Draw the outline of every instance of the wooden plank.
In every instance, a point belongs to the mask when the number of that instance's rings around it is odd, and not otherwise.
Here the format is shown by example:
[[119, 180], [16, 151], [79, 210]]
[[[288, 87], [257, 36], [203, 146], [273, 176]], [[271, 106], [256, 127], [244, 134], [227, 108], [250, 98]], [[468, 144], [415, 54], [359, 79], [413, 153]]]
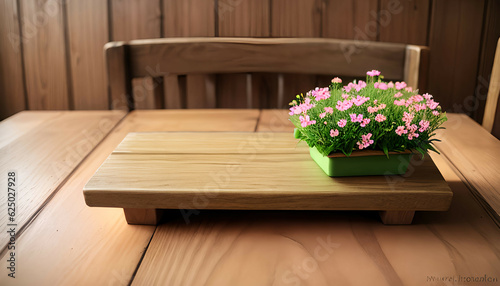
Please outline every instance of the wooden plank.
[[[139, 39], [161, 38], [161, 9], [160, 0], [148, 0], [144, 1], [128, 0], [111, 0], [112, 37], [113, 41], [127, 41]], [[155, 82], [149, 76], [148, 71], [156, 68], [156, 64], [151, 64], [147, 65], [140, 65], [141, 69], [146, 73], [143, 77], [149, 77], [144, 80], [134, 80], [132, 87], [134, 99], [135, 108], [142, 109], [163, 108], [163, 106], [157, 106], [158, 100], [158, 92], [163, 93], [163, 87], [158, 85], [154, 85]]]
[[183, 97], [181, 94], [181, 89], [179, 85], [178, 75], [169, 75], [164, 77], [164, 96], [165, 108], [172, 109], [177, 109], [182, 108]]
[[[361, 41], [374, 41], [377, 39], [378, 27], [377, 17], [378, 5], [377, 0], [352, 0], [342, 1], [328, 0], [324, 2], [322, 18], [322, 37], [342, 39], [355, 39]], [[361, 48], [363, 44], [359, 43], [352, 48]], [[346, 48], [346, 52], [351, 50]]]
[[[54, 117], [44, 120], [41, 116], [41, 123], [33, 129], [0, 149], [0, 169], [4, 174], [13, 169], [18, 172], [18, 185], [16, 221], [18, 232], [22, 231], [39, 210], [46, 204], [66, 179], [80, 163], [109, 132], [126, 113], [115, 111], [79, 111], [77, 112], [58, 112]], [[7, 193], [3, 191], [0, 195], [2, 209], [6, 209], [7, 203]], [[8, 233], [4, 232], [0, 236], [2, 243], [1, 247], [2, 251], [6, 248]], [[0, 218], [2, 224], [6, 226], [8, 218], [6, 212]]]
[[[474, 119], [478, 122], [482, 122], [484, 115], [487, 97], [489, 81], [491, 77], [495, 55], [495, 51], [497, 50], [497, 43], [500, 36], [500, 18], [496, 16], [500, 14], [500, 2], [496, 1], [487, 1], [484, 22], [481, 49], [480, 60], [475, 92], [475, 96], [478, 103], [477, 109], [474, 113]], [[500, 138], [500, 131], [495, 137]]]
[[160, 221], [162, 214], [162, 210], [150, 209], [137, 209], [129, 208], [124, 210], [125, 218], [128, 224], [149, 225], [157, 225]]
[[3, 40], [0, 43], [0, 74], [0, 103], [0, 120], [12, 115], [22, 110], [26, 109], [23, 68], [21, 48], [21, 31], [19, 25], [19, 13], [17, 3], [19, 1], [11, 0], [7, 0], [0, 3], [1, 18], [0, 23], [0, 36]]
[[[331, 75], [332, 73], [349, 76], [364, 76], [367, 70], [374, 68], [381, 70], [387, 78], [402, 79], [404, 74], [403, 67], [406, 49], [405, 45], [401, 44], [370, 42], [366, 43], [363, 53], [352, 55], [350, 64], [346, 62], [342, 47], [356, 41], [312, 38], [308, 39], [284, 38], [261, 39], [255, 38], [166, 38], [168, 39], [140, 40], [127, 42], [130, 54], [132, 76], [139, 77], [147, 75], [160, 76], [172, 73], [177, 74], [214, 72], [221, 73], [256, 72], [276, 72], [324, 74]], [[158, 66], [155, 70], [144, 71], [143, 66]], [[154, 55], [161, 54], [161, 59]]]
[[[218, 18], [219, 36], [224, 37], [270, 37], [270, 0], [242, 0], [240, 1], [218, 1]], [[217, 91], [218, 107], [227, 108], [252, 108], [260, 107], [260, 98], [268, 96], [268, 94], [256, 94], [251, 92], [251, 88], [252, 81], [267, 80], [261, 77], [268, 77], [270, 81], [276, 81], [276, 75], [255, 75], [258, 77], [254, 80], [250, 74], [232, 74], [230, 75], [217, 75]]]
[[463, 0], [457, 1], [443, 0], [445, 1], [433, 1], [431, 26], [429, 47], [431, 51], [429, 69], [429, 93], [433, 94], [446, 111], [459, 113], [464, 112], [469, 114], [474, 111], [475, 107], [473, 95], [476, 87], [476, 80], [481, 40], [481, 33], [484, 10], [484, 1]]
[[289, 110], [279, 109], [273, 109], [271, 110], [262, 110], [261, 113], [256, 131], [258, 132], [262, 131], [269, 132], [269, 131], [274, 132], [288, 132], [292, 135], [294, 130], [294, 125], [288, 120], [289, 114], [288, 115]]
[[[131, 226], [126, 224], [122, 210], [116, 209], [90, 208], [84, 203], [82, 188], [98, 167], [129, 132], [140, 131], [173, 131], [177, 130], [204, 131], [216, 130], [221, 131], [235, 130], [252, 131], [255, 127], [258, 115], [256, 110], [241, 111], [229, 110], [194, 110], [190, 111], [164, 110], [154, 110], [152, 111], [133, 111], [89, 156], [61, 188], [22, 235], [18, 237], [16, 243], [23, 246], [16, 249], [16, 253], [23, 265], [18, 270], [15, 282], [21, 285], [61, 285], [77, 283], [83, 285], [128, 285], [156, 228], [148, 226]], [[7, 275], [7, 267], [0, 269], [0, 284], [9, 285], [12, 280]], [[6, 261], [8, 253], [4, 253], [1, 259]], [[53, 258], [51, 263], [46, 263], [49, 256]], [[91, 260], [81, 258], [92, 258]]]
[[[215, 1], [195, 0], [170, 0], [164, 2], [163, 6], [164, 24], [164, 37], [211, 37], [215, 36]], [[180, 108], [180, 96], [186, 96], [185, 103], [187, 108], [214, 108], [216, 104], [215, 75], [187, 75], [186, 80], [186, 93], [181, 95], [177, 93], [179, 86], [165, 87], [169, 89], [166, 95], [166, 102], [172, 102], [165, 107], [169, 108]], [[176, 84], [172, 80], [165, 83]]]
[[14, 141], [20, 137], [33, 130], [45, 122], [56, 117], [61, 116], [61, 112], [48, 111], [24, 111], [16, 114], [0, 122], [0, 149]]
[[[412, 164], [412, 172], [407, 176], [388, 179], [384, 176], [344, 177], [333, 179], [323, 174], [310, 157], [307, 145], [286, 133], [263, 133], [205, 132], [201, 133], [171, 132], [131, 133], [107, 159], [84, 188], [85, 199], [88, 206], [134, 208], [179, 209], [183, 204], [188, 209], [205, 209], [313, 210], [446, 210], [451, 200], [452, 193], [430, 159]], [[195, 198], [207, 198], [202, 207], [198, 206]]]
[[386, 0], [381, 0], [380, 4], [379, 19], [379, 40], [385, 42], [394, 42], [426, 46], [428, 37], [428, 29], [430, 13], [430, 0], [404, 0], [400, 1]]
[[129, 110], [134, 109], [134, 104], [132, 96], [132, 80], [128, 71], [127, 64], [125, 58], [126, 54], [123, 42], [112, 42], [105, 45], [104, 50], [105, 48], [106, 67], [110, 106], [111, 109]]
[[68, 35], [71, 70], [72, 93], [74, 105], [74, 109], [109, 109], [109, 98], [106, 96], [107, 92], [105, 72], [105, 64], [103, 54], [103, 46], [109, 41], [108, 20], [108, 6], [106, 1], [96, 0], [89, 1], [68, 1], [66, 6], [68, 23]]
[[[435, 155], [433, 159], [453, 189], [454, 199], [448, 212], [416, 213], [413, 226], [389, 227], [380, 224], [374, 213], [354, 212], [327, 212], [217, 211], [186, 214], [158, 227], [131, 285], [150, 285], [155, 283], [169, 285], [217, 285], [224, 281], [239, 285], [272, 285], [278, 283], [296, 285], [307, 283], [311, 285], [421, 285], [436, 277], [447, 276], [478, 276], [499, 277], [500, 271], [496, 267], [500, 262], [496, 252], [500, 244], [500, 230], [487, 216], [483, 209], [475, 203], [467, 188], [460, 181], [443, 156]], [[359, 275], [359, 269], [363, 269], [363, 275]]]
[[272, 10], [271, 15], [272, 19], [271, 28], [271, 37], [320, 37], [321, 35], [322, 12], [321, 1], [317, 0], [272, 0]]
[[446, 130], [439, 130], [438, 135], [442, 141], [436, 144], [437, 148], [449, 159], [460, 173], [473, 192], [479, 199], [479, 201], [500, 224], [500, 179], [498, 172], [500, 165], [498, 158], [500, 158], [500, 142], [474, 121], [465, 115], [461, 114], [448, 114], [449, 119], [444, 125]]
[[[484, 112], [484, 116], [482, 125], [488, 132], [492, 132], [494, 125], [498, 125], [499, 123], [494, 121], [498, 112], [498, 101], [500, 93], [500, 38], [498, 42], [496, 54], [495, 56], [489, 85], [487, 98]], [[496, 133], [497, 139], [500, 134]]]
[[408, 45], [406, 49], [404, 80], [411, 87], [415, 89], [419, 89], [423, 93], [427, 90], [428, 78], [429, 50], [427, 47], [411, 45]]
[[33, 110], [46, 109], [69, 109], [68, 86], [67, 78], [68, 72], [65, 51], [65, 45], [63, 21], [63, 10], [62, 2], [44, 0], [40, 1], [21, 1], [21, 13], [26, 21], [22, 21], [24, 68], [25, 72], [28, 103], [28, 107]]

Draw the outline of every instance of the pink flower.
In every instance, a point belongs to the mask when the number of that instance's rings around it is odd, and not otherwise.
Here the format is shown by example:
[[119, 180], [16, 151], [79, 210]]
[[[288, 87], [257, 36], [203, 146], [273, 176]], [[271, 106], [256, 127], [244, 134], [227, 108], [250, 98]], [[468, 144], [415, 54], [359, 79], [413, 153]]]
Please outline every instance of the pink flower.
[[368, 71], [367, 74], [368, 75], [374, 77], [374, 76], [378, 76], [382, 73], [380, 71], [376, 70], [370, 70], [372, 71]]
[[[412, 92], [412, 87], [407, 87], [404, 89], [408, 92]], [[417, 137], [418, 137], [418, 136], [417, 135]]]
[[380, 104], [378, 108], [379, 108], [379, 110], [385, 109], [386, 108], [386, 104]]
[[396, 130], [394, 131], [400, 136], [402, 136], [402, 134], [406, 134], [408, 132], [405, 128], [404, 126], [398, 126]]
[[392, 81], [387, 84], [388, 88], [394, 88], [394, 84]]
[[405, 105], [405, 100], [403, 99], [399, 100], [395, 100], [394, 103], [395, 105], [400, 106]]
[[333, 114], [333, 108], [331, 107], [324, 107], [325, 112], [332, 114]]
[[404, 95], [400, 92], [397, 92], [394, 96], [395, 98], [399, 98], [400, 97]]
[[291, 107], [289, 115], [295, 115], [303, 113], [305, 114], [307, 111], [308, 110], [315, 106], [315, 105], [310, 103], [311, 99], [310, 98], [306, 98], [304, 103], [300, 104], [301, 105]]
[[363, 119], [360, 123], [361, 128], [362, 127], [365, 127], [371, 120], [368, 118]]
[[310, 119], [309, 115], [306, 115], [305, 117], [301, 115], [299, 118], [302, 127], [305, 127], [309, 125], [315, 124], [317, 122], [314, 120], [310, 120]]
[[437, 108], [439, 104], [440, 103], [433, 101], [435, 100], [430, 99], [432, 100], [427, 101], [427, 106], [431, 109], [433, 110]]
[[417, 95], [412, 96], [414, 102], [419, 102], [424, 100], [424, 98], [420, 95], [417, 94]]
[[386, 120], [386, 117], [385, 116], [381, 114], [377, 114], [375, 118], [376, 121], [378, 122], [382, 122]]
[[419, 131], [419, 132], [423, 132], [427, 130], [428, 129], [430, 124], [429, 125], [429, 121], [423, 120], [422, 119], [419, 123], [420, 126]]
[[426, 109], [426, 105], [423, 103], [421, 104], [416, 104], [414, 107], [417, 112], [421, 110], [425, 110]]
[[323, 88], [319, 88], [317, 87], [316, 89], [312, 91], [312, 96], [314, 96], [317, 102], [318, 101], [323, 100], [328, 98], [330, 97], [330, 93], [328, 87]]
[[326, 116], [326, 112], [324, 112], [320, 114], [319, 115], [320, 118], [324, 118]]
[[334, 83], [342, 83], [342, 80], [338, 77], [336, 77], [332, 79], [331, 82]]
[[340, 128], [341, 126], [341, 128], [346, 126], [347, 121], [346, 119], [342, 119], [338, 121], [337, 124]]
[[436, 116], [439, 116], [439, 112], [436, 110], [434, 110], [433, 112], [432, 110], [432, 114]]
[[327, 125], [327, 121], [324, 121], [324, 125]]
[[362, 122], [363, 120], [363, 114], [355, 115], [357, 114], [350, 114], [351, 121], [354, 122]]
[[419, 134], [417, 133], [409, 133], [408, 135], [408, 139], [411, 140], [415, 137], [415, 138], [419, 137]]
[[408, 131], [411, 133], [413, 133], [417, 131], [418, 127], [416, 124], [412, 124], [409, 126], [407, 126]]
[[361, 105], [370, 99], [369, 97], [363, 97], [358, 95], [355, 99], [352, 99], [352, 101], [356, 106], [360, 106]]
[[346, 86], [344, 86], [344, 90], [347, 92], [350, 92], [353, 87], [357, 92], [358, 92], [365, 87], [366, 87], [366, 82], [365, 82], [361, 80], [356, 84], [352, 82], [351, 82]]
[[388, 87], [386, 83], [381, 82], [377, 82], [375, 83], [374, 84], [374, 88], [377, 88], [383, 90], [387, 90]]
[[430, 100], [434, 97], [433, 96], [427, 93], [426, 92], [423, 96], [426, 100]]
[[411, 98], [410, 98], [406, 101], [405, 106], [408, 107], [413, 103], [413, 99]]
[[361, 142], [358, 141], [357, 144], [359, 147], [359, 149], [367, 148], [368, 147], [375, 142], [374, 141], [370, 139], [372, 135], [373, 134], [369, 133], [365, 135], [362, 135]]
[[336, 128], [335, 130], [331, 129], [330, 131], [330, 135], [331, 137], [335, 137], [339, 135], [339, 132]]
[[410, 124], [414, 117], [414, 115], [406, 112], [404, 112], [404, 115], [402, 119], [406, 124], [406, 126], [410, 125]]
[[348, 99], [349, 97], [349, 95], [347, 94], [342, 94], [342, 96], [340, 96], [344, 99]]
[[344, 111], [347, 110], [352, 107], [353, 103], [351, 100], [346, 100], [342, 101], [338, 101], [337, 104], [336, 108], [340, 111]]
[[396, 82], [395, 85], [396, 89], [399, 90], [400, 90], [406, 87], [408, 85], [404, 82]]
[[368, 112], [370, 113], [374, 113], [378, 111], [378, 107], [373, 107], [369, 106], [367, 109]]

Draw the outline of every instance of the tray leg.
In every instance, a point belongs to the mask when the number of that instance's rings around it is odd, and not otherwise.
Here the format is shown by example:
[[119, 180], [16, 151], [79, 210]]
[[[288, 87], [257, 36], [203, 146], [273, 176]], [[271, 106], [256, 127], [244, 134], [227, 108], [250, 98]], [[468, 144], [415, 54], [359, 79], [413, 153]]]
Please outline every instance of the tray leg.
[[126, 220], [128, 224], [149, 225], [157, 225], [161, 219], [162, 213], [162, 209], [144, 209], [128, 208], [124, 208], [124, 212]]
[[386, 224], [411, 224], [415, 213], [415, 211], [380, 211], [379, 213], [383, 223]]

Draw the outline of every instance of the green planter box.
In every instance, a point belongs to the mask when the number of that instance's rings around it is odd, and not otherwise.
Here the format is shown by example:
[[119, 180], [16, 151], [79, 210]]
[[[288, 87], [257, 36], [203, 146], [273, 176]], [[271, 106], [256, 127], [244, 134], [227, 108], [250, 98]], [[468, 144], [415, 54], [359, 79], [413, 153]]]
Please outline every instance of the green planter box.
[[347, 157], [343, 155], [336, 157], [330, 157], [324, 156], [315, 148], [310, 148], [310, 154], [313, 159], [327, 175], [332, 177], [355, 176], [384, 175], [394, 175], [403, 174], [407, 171], [409, 163], [413, 154], [409, 153], [402, 153], [390, 154], [388, 158], [385, 154], [379, 155], [372, 155], [364, 156], [361, 154]]

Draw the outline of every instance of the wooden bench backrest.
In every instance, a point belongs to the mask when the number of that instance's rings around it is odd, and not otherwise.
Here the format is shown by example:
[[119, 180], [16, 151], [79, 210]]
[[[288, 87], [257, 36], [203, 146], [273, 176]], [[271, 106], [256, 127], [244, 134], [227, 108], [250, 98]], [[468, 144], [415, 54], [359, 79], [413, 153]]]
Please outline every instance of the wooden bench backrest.
[[[167, 102], [181, 102], [180, 97], [185, 96], [179, 75], [188, 75], [188, 84], [198, 84], [193, 90], [197, 95], [186, 94], [189, 97], [198, 98], [202, 92], [209, 98], [202, 99], [207, 107], [215, 107], [215, 88], [210, 81], [189, 81], [189, 77], [205, 74], [250, 73], [283, 73], [359, 77], [364, 78], [367, 70], [377, 69], [382, 71], [386, 79], [405, 80], [410, 86], [422, 88], [426, 86], [428, 51], [426, 47], [401, 44], [330, 39], [280, 38], [261, 39], [257, 38], [167, 38], [163, 39], [139, 40], [127, 42], [111, 42], [105, 45], [105, 49], [110, 97], [110, 104], [113, 109], [125, 106], [130, 109], [135, 109], [132, 80], [146, 77], [156, 79], [148, 83], [160, 108], [163, 99]], [[283, 93], [283, 81], [278, 76], [278, 93]], [[247, 96], [251, 96], [251, 88], [240, 91]], [[279, 98], [283, 98], [283, 94], [278, 94]], [[281, 101], [277, 107], [283, 107]], [[286, 95], [291, 98], [296, 95]], [[251, 84], [250, 77], [247, 84]], [[170, 103], [165, 106], [172, 107]]]
[[487, 98], [483, 120], [483, 126], [487, 131], [491, 133], [498, 138], [500, 138], [500, 112], [498, 112], [500, 109], [499, 103], [498, 101], [500, 93], [500, 38], [499, 38], [495, 55], [490, 81]]

